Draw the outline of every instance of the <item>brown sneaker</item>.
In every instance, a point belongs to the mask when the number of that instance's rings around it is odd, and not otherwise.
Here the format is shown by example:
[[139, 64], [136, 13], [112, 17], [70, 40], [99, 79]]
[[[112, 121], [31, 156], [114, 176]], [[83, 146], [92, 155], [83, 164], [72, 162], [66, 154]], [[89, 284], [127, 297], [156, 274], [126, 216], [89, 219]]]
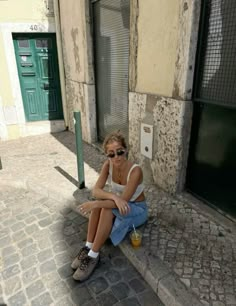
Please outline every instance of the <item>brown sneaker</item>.
[[73, 278], [76, 280], [83, 281], [87, 279], [88, 279], [95, 269], [99, 262], [100, 257], [98, 254], [97, 258], [93, 258], [89, 256], [87, 256], [82, 260], [80, 265], [73, 275]]
[[90, 249], [86, 246], [85, 246], [81, 248], [78, 254], [74, 260], [73, 261], [71, 265], [71, 268], [75, 270], [78, 268], [81, 263], [82, 260], [86, 257], [87, 257], [88, 253]]

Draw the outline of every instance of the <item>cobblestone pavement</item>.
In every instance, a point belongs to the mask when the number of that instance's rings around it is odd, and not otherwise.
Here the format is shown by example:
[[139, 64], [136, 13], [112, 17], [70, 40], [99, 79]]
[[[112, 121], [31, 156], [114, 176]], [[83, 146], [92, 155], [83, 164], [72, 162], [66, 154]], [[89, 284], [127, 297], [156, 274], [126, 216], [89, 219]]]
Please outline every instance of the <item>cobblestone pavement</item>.
[[228, 227], [222, 225], [209, 216], [198, 210], [194, 206], [190, 205], [186, 197], [180, 195], [178, 198], [162, 196], [157, 196], [156, 192], [151, 188], [147, 191], [149, 203], [159, 198], [157, 207], [153, 208], [150, 219], [144, 230], [145, 242], [146, 251], [151, 255], [158, 256], [170, 269], [174, 271], [182, 282], [196, 294], [204, 305], [222, 306], [225, 305], [236, 305], [236, 242], [235, 231]]
[[2, 297], [0, 303], [11, 306], [24, 305], [44, 306], [49, 305], [108, 305], [163, 305], [150, 287], [143, 279], [118, 248], [113, 247], [109, 242], [103, 248], [101, 254], [101, 261], [91, 278], [83, 283], [75, 282], [72, 277], [73, 270], [69, 267], [72, 260], [86, 239], [87, 220], [70, 209], [64, 207], [64, 203], [51, 199], [33, 191], [9, 186], [1, 186], [0, 202], [1, 216], [0, 240], [1, 258], [0, 267], [2, 272], [0, 291]]
[[[172, 196], [160, 190], [155, 186], [150, 185], [145, 188], [149, 207], [149, 219], [146, 225], [141, 228], [144, 237], [143, 242], [143, 248], [133, 251], [127, 238], [119, 247], [158, 295], [165, 305], [190, 305], [231, 306], [236, 305], [236, 227], [234, 223], [195, 199], [186, 193], [176, 196]], [[97, 177], [104, 158], [100, 151], [92, 146], [84, 144], [85, 175], [87, 189], [78, 190], [74, 134], [67, 132], [56, 134], [30, 137], [19, 140], [4, 142], [0, 144], [0, 153], [3, 168], [0, 172], [0, 179], [5, 185], [32, 190], [42, 197], [51, 199], [50, 209], [57, 210], [57, 202], [63, 203], [65, 209], [71, 208], [76, 211], [78, 205], [90, 197], [90, 191]], [[9, 243], [9, 233], [13, 234], [14, 224], [10, 224], [7, 232], [2, 228], [2, 244]], [[105, 247], [104, 253], [105, 263], [102, 267], [107, 265], [109, 256]], [[61, 219], [66, 217], [58, 213], [57, 217]], [[110, 290], [111, 284], [106, 278]], [[45, 206], [39, 203], [39, 208]], [[57, 229], [53, 234], [57, 236]], [[73, 251], [71, 245], [68, 250]], [[69, 211], [69, 216], [74, 214]], [[36, 218], [36, 223], [41, 222]], [[51, 231], [50, 226], [45, 226]], [[58, 223], [53, 218], [53, 222]], [[42, 271], [38, 270], [39, 275]]]

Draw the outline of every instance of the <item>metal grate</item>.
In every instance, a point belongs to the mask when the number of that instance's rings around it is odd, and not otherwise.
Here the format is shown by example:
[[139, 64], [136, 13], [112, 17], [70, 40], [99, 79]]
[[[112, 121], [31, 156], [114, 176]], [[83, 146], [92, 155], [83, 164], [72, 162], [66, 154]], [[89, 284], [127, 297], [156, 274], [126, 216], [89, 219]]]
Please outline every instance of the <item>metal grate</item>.
[[197, 101], [236, 108], [236, 0], [208, 0], [203, 2], [203, 25], [200, 40], [200, 50], [197, 77], [197, 84], [195, 94], [195, 100]]
[[128, 139], [128, 77], [129, 55], [129, 0], [101, 0], [93, 4], [94, 23], [95, 45], [95, 59], [97, 110], [98, 124], [98, 139], [103, 140], [107, 134], [114, 130], [120, 129]]

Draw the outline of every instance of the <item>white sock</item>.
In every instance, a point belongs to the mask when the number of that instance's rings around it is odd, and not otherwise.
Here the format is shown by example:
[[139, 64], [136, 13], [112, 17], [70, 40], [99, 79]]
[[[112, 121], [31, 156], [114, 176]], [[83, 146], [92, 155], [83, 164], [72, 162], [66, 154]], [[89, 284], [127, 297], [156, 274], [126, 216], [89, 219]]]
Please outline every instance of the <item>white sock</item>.
[[94, 252], [91, 248], [88, 254], [88, 256], [92, 257], [93, 258], [97, 258], [97, 257], [99, 254], [99, 252]]
[[85, 245], [87, 247], [90, 249], [92, 248], [93, 243], [87, 241]]

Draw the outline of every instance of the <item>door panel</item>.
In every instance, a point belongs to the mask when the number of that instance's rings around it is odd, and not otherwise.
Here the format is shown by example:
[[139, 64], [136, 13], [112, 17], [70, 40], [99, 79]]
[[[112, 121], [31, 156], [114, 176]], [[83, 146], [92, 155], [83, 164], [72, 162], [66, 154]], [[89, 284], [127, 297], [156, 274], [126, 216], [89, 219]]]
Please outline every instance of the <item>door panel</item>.
[[37, 120], [39, 111], [37, 107], [38, 103], [37, 104], [37, 99], [38, 99], [35, 87], [35, 85], [31, 87], [33, 88], [26, 88], [26, 93], [25, 95], [26, 99], [26, 103], [28, 110], [29, 115], [33, 118], [35, 117], [35, 120]]
[[48, 34], [13, 34], [16, 57], [24, 105], [25, 113], [27, 121], [50, 120], [63, 119], [59, 74], [57, 58], [55, 35], [46, 33]]
[[199, 197], [219, 208], [219, 209], [236, 217], [236, 130], [236, 110], [224, 108], [220, 106], [203, 104], [197, 103], [194, 108], [193, 129], [187, 180], [187, 186], [189, 190]]
[[235, 85], [236, 73], [236, 32], [231, 29], [236, 29], [236, 0], [208, 0], [202, 2], [202, 11], [197, 59], [196, 63], [193, 101], [194, 103], [194, 111], [187, 180], [187, 186], [188, 190], [215, 207], [232, 216], [236, 217], [236, 103], [236, 89]]

